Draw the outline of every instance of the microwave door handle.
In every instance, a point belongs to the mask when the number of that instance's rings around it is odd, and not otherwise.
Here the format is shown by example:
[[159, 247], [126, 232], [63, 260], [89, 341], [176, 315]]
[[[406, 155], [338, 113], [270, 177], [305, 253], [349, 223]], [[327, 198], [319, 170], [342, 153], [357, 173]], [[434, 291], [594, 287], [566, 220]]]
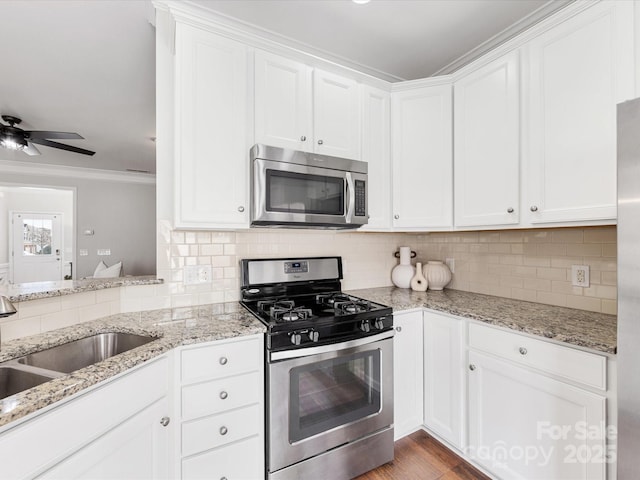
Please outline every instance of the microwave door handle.
[[348, 208], [346, 214], [346, 222], [351, 224], [354, 213], [355, 207], [355, 193], [354, 184], [351, 172], [346, 172], [346, 194], [348, 201]]

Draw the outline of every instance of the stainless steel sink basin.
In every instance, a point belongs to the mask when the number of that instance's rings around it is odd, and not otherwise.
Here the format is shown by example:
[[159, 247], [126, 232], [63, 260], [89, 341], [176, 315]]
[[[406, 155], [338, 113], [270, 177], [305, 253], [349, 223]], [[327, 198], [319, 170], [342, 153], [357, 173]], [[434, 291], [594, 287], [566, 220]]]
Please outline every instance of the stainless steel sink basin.
[[18, 359], [19, 364], [42, 368], [58, 372], [69, 373], [94, 364], [116, 355], [120, 354], [155, 340], [156, 338], [127, 333], [102, 333], [74, 341], [42, 351], [34, 353]]
[[0, 398], [5, 398], [20, 392], [36, 386], [51, 380], [55, 377], [55, 375], [49, 376], [9, 366], [0, 366]]

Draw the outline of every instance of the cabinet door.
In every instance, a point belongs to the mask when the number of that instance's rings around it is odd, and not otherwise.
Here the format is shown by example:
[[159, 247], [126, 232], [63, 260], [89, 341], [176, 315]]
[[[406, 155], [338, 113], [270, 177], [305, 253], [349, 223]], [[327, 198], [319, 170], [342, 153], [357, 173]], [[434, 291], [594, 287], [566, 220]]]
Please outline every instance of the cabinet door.
[[393, 227], [402, 230], [449, 230], [452, 226], [453, 185], [452, 180], [452, 104], [450, 85], [439, 85], [392, 93], [393, 153]]
[[304, 64], [258, 50], [255, 54], [255, 142], [285, 148], [309, 151], [313, 151], [312, 116], [312, 68]]
[[168, 401], [165, 397], [138, 413], [38, 477], [45, 479], [79, 479], [83, 478], [140, 479], [156, 479], [169, 478], [169, 426], [164, 426], [159, 422], [168, 412]]
[[422, 396], [423, 374], [422, 311], [402, 314], [394, 314], [394, 323], [396, 330], [394, 341], [394, 434], [396, 440], [418, 429], [422, 423]]
[[202, 30], [178, 23], [176, 27], [176, 100], [175, 217], [176, 227], [210, 228], [223, 227], [240, 227], [248, 225], [248, 183], [249, 143], [247, 135], [247, 63], [248, 59], [247, 48], [243, 45]]
[[473, 72], [455, 82], [454, 120], [455, 128], [455, 186], [455, 226], [493, 226], [519, 223], [519, 165], [520, 157], [519, 58], [517, 50]]
[[529, 147], [526, 159], [528, 184], [527, 203], [523, 205], [529, 222], [534, 223], [603, 220], [616, 220], [616, 104], [634, 97], [633, 42], [633, 2], [599, 2], [590, 8], [534, 39], [529, 44], [530, 64], [529, 87]]
[[363, 127], [362, 132], [362, 160], [368, 162], [368, 208], [369, 220], [368, 225], [363, 229], [370, 230], [388, 230], [391, 226], [391, 186], [390, 182], [391, 174], [390, 141], [390, 93], [365, 85], [361, 86], [362, 96]]
[[424, 312], [424, 424], [432, 431], [461, 450], [464, 446], [463, 436], [464, 416], [464, 408], [463, 399], [465, 371], [463, 321], [430, 312]]
[[593, 480], [605, 478], [605, 398], [581, 389], [471, 350], [469, 356], [469, 437], [468, 452], [473, 459], [503, 479], [533, 479]]
[[313, 104], [314, 116], [314, 152], [321, 154], [354, 159], [360, 159], [360, 135], [361, 135], [358, 85], [356, 81], [316, 69], [313, 74], [314, 100]]

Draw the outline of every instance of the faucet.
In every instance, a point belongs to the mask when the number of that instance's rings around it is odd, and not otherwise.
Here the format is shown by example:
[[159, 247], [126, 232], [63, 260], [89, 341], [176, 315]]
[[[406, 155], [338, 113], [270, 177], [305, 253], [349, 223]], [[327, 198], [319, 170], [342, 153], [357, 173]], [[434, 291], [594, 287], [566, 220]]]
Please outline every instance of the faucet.
[[[0, 318], [5, 318], [18, 312], [15, 307], [8, 298], [4, 296], [0, 296]], [[1, 337], [0, 340], [1, 343]]]

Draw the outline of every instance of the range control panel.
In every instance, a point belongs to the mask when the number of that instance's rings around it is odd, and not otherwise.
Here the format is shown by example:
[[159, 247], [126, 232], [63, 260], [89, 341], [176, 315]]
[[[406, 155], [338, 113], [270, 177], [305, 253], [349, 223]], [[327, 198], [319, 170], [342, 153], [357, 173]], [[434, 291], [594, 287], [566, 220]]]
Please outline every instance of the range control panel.
[[306, 261], [293, 261], [291, 262], [284, 262], [284, 272], [287, 274], [302, 273], [306, 273], [309, 271], [308, 262]]

